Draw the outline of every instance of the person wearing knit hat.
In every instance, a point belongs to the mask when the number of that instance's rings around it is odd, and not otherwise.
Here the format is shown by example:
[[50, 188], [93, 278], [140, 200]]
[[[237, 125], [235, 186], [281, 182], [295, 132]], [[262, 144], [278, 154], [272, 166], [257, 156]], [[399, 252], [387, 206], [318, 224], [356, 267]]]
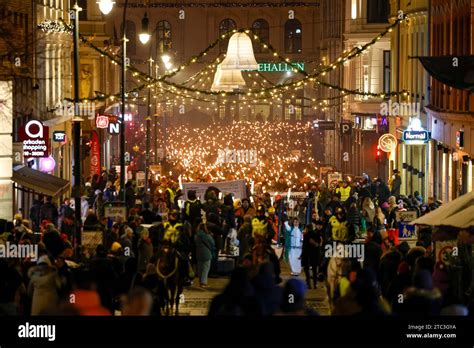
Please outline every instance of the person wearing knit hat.
[[122, 248], [121, 244], [117, 242], [113, 242], [112, 246], [111, 247], [111, 251], [114, 253], [122, 249]]
[[442, 295], [438, 288], [434, 288], [432, 276], [430, 272], [424, 269], [422, 269], [414, 274], [413, 279], [413, 286], [406, 289], [403, 295], [403, 302], [395, 310], [400, 314], [414, 316], [426, 316], [439, 315], [441, 310], [442, 302]]
[[305, 283], [301, 280], [296, 278], [290, 278], [285, 284], [282, 298], [281, 307], [282, 312], [286, 315], [305, 315], [305, 297], [307, 290]]

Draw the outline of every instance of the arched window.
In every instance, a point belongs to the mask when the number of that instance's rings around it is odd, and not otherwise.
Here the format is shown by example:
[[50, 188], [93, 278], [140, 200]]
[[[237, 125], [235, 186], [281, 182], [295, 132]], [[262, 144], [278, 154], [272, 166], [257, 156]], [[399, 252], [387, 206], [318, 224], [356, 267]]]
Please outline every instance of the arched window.
[[252, 29], [255, 34], [260, 38], [260, 42], [259, 40], [253, 40], [253, 48], [255, 53], [267, 52], [269, 47], [265, 48], [263, 47], [262, 43], [269, 43], [269, 25], [267, 21], [263, 19], [257, 19], [252, 25]]
[[[127, 19], [126, 24], [126, 32], [127, 44], [126, 49], [127, 55], [135, 55], [136, 53], [136, 27], [134, 22]], [[121, 27], [121, 34], [123, 31], [123, 24]], [[122, 39], [123, 37], [119, 38]]]
[[[231, 30], [236, 29], [236, 25], [235, 21], [229, 18], [228, 18], [221, 21], [219, 27], [219, 36], [220, 36], [226, 33]], [[225, 40], [220, 41], [219, 48], [219, 52], [224, 54], [227, 50], [228, 42], [228, 38]]]
[[171, 26], [169, 22], [165, 20], [162, 20], [157, 23], [157, 55], [159, 55], [168, 52], [172, 47], [172, 33]]
[[285, 51], [287, 53], [302, 53], [302, 27], [300, 22], [296, 19], [293, 19], [286, 21], [285, 26], [285, 41], [284, 39]]

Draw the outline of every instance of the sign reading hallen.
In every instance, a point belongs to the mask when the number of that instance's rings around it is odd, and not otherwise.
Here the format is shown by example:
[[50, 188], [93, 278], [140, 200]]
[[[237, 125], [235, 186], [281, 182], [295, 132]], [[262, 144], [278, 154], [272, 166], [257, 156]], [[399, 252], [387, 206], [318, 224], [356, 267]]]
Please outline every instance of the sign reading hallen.
[[24, 126], [19, 129], [19, 136], [23, 143], [23, 154], [25, 158], [38, 158], [49, 157], [49, 128], [45, 126], [39, 121], [35, 120], [31, 120]]
[[258, 67], [257, 71], [262, 72], [291, 72], [296, 69], [297, 70], [304, 70], [304, 62], [286, 63], [281, 62], [277, 63], [265, 62], [263, 63], [258, 63]]

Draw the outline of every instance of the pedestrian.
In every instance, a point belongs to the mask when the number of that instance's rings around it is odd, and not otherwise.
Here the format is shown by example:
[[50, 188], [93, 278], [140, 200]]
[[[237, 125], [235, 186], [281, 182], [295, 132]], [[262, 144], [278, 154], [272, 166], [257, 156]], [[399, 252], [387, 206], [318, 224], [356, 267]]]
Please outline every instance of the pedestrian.
[[252, 217], [249, 215], [244, 215], [243, 223], [238, 230], [237, 237], [239, 241], [239, 259], [240, 263], [243, 260], [244, 256], [251, 252], [252, 227]]
[[29, 279], [30, 279], [28, 287], [28, 293], [32, 300], [31, 315], [39, 315], [43, 314], [47, 311], [53, 309], [58, 306], [59, 300], [58, 291], [62, 284], [61, 279], [58, 274], [56, 267], [54, 267], [50, 259], [46, 254], [37, 259], [37, 265], [31, 268], [28, 272]]
[[105, 202], [104, 200], [104, 196], [103, 192], [97, 189], [95, 192], [95, 196], [96, 196], [93, 204], [93, 208], [99, 220], [104, 216], [104, 206]]
[[286, 259], [290, 266], [292, 276], [298, 276], [301, 272], [301, 259], [302, 243], [303, 237], [300, 228], [298, 219], [294, 218], [291, 225], [286, 220], [285, 225], [286, 230], [285, 237], [285, 255]]
[[148, 229], [143, 229], [140, 234], [140, 238], [138, 242], [138, 270], [143, 273], [145, 272], [147, 264], [149, 263], [153, 255], [153, 246], [149, 237], [149, 233]]
[[210, 232], [207, 228], [206, 224], [200, 223], [197, 228], [197, 232], [195, 236], [196, 252], [197, 268], [197, 272], [200, 283], [200, 287], [204, 288], [208, 287], [208, 275], [210, 270], [211, 262], [215, 248], [215, 243], [213, 238]]
[[[311, 224], [305, 227], [305, 231], [303, 236], [303, 240], [301, 258], [301, 263], [304, 269], [306, 280], [307, 288], [311, 290], [312, 286], [315, 290], [317, 287], [317, 281], [322, 241], [322, 232], [323, 225], [322, 221], [315, 221], [315, 228], [314, 230]], [[312, 271], [312, 278], [310, 272], [310, 271]]]
[[400, 196], [400, 190], [402, 182], [401, 179], [400, 173], [398, 169], [393, 169], [392, 176], [390, 181], [391, 195], [398, 197]]
[[57, 207], [56, 206], [52, 201], [52, 196], [47, 196], [49, 197], [45, 197], [44, 202], [40, 209], [40, 221], [47, 220], [54, 224], [56, 227], [58, 223], [58, 216], [59, 216]]

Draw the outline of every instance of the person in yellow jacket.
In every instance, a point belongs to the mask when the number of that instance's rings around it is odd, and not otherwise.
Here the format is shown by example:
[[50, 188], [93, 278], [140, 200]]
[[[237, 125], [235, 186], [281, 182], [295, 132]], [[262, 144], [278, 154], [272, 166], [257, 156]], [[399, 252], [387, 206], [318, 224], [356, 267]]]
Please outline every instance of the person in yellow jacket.
[[174, 208], [169, 214], [168, 221], [164, 222], [163, 225], [164, 230], [163, 241], [165, 241], [171, 243], [172, 245], [176, 244], [178, 240], [183, 226], [181, 222], [179, 222], [178, 217], [178, 211]]
[[333, 241], [346, 243], [351, 242], [354, 238], [354, 231], [352, 227], [348, 223], [344, 209], [339, 207], [340, 208], [336, 208], [334, 216], [331, 217], [328, 222], [328, 228], [330, 228], [330, 235]]
[[336, 195], [337, 193], [340, 197], [340, 200], [343, 204], [348, 200], [351, 195], [351, 187], [352, 186], [348, 185], [347, 181], [343, 181], [340, 186], [336, 189]]

